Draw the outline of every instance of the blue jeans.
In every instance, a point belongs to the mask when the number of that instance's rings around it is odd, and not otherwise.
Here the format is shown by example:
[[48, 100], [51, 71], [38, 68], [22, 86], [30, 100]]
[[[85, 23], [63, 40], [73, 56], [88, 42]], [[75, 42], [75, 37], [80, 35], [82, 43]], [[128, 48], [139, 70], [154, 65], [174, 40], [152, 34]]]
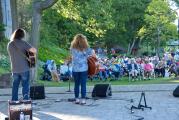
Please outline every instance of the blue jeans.
[[28, 100], [29, 98], [29, 85], [30, 73], [28, 70], [27, 72], [19, 73], [13, 73], [12, 77], [13, 75], [13, 80], [12, 95], [12, 101], [17, 101], [18, 99], [18, 92], [20, 81], [22, 85], [22, 90], [23, 98], [24, 100]]
[[73, 75], [75, 83], [74, 90], [75, 94], [75, 98], [79, 98], [79, 94], [80, 86], [81, 84], [81, 98], [86, 98], [86, 83], [88, 75], [88, 72], [86, 71], [84, 72], [73, 72]]

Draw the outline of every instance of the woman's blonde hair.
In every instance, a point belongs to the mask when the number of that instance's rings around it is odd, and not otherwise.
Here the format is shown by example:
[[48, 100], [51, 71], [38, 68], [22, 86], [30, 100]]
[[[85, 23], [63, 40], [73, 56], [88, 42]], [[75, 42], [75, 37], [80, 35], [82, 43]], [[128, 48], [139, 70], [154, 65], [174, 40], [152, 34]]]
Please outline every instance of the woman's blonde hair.
[[89, 47], [89, 44], [88, 44], [86, 36], [85, 36], [82, 34], [79, 34], [75, 35], [75, 36], [72, 42], [71, 43], [71, 47], [69, 48], [74, 49], [72, 48], [79, 50], [79, 51], [83, 51]]

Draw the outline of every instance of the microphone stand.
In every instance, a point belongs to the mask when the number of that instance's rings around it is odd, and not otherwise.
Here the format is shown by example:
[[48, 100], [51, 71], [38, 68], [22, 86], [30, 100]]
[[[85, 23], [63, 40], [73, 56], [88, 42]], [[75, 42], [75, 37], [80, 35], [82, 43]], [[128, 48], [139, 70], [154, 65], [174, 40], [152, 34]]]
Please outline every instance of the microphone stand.
[[67, 64], [68, 68], [68, 79], [69, 77], [68, 84], [68, 90], [65, 92], [72, 92], [71, 89], [71, 80], [70, 71], [69, 67], [70, 63]]

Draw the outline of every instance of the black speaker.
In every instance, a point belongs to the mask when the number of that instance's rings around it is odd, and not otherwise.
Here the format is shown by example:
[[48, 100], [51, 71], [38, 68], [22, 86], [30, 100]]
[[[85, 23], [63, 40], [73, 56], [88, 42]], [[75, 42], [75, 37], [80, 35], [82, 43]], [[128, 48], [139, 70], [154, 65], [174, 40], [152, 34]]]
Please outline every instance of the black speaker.
[[6, 116], [5, 120], [9, 120], [8, 116], [7, 118]]
[[175, 97], [179, 97], [179, 86], [177, 86], [173, 92], [173, 96]]
[[44, 86], [31, 86], [30, 89], [30, 97], [32, 100], [41, 99], [45, 99], [45, 90]]
[[109, 84], [96, 84], [93, 89], [92, 93], [92, 97], [105, 97], [112, 96], [112, 92], [111, 85]]

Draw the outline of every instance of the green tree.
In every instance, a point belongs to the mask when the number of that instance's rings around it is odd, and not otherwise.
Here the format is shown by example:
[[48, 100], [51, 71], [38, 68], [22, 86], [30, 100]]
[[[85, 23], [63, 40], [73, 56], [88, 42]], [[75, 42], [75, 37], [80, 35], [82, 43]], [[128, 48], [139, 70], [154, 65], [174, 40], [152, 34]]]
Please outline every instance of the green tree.
[[107, 35], [106, 45], [110, 45], [110, 47], [111, 47], [118, 44], [118, 45], [123, 46], [128, 46], [128, 50], [129, 54], [130, 54], [133, 48], [137, 41], [137, 35], [139, 30], [142, 26], [144, 22], [144, 16], [145, 10], [148, 5], [150, 1], [151, 0], [135, 0], [137, 1], [131, 0], [113, 0], [113, 3], [112, 8], [114, 8], [113, 16], [112, 18], [115, 22], [115, 28], [111, 30], [109, 30]]
[[177, 37], [177, 28], [174, 24], [173, 22], [176, 18], [176, 13], [173, 11], [171, 9], [168, 2], [167, 1], [159, 0], [152, 0], [152, 1], [149, 5], [146, 10], [145, 19], [145, 23], [141, 29], [140, 30], [138, 35], [139, 35], [141, 39], [145, 42], [146, 41], [149, 45], [154, 46], [155, 50], [156, 50], [156, 54], [159, 55], [159, 49], [161, 45], [161, 42], [164, 43], [168, 40], [171, 39], [173, 39]]
[[178, 7], [179, 5], [179, 0], [171, 0], [175, 2]]
[[[44, 28], [48, 28], [46, 31], [47, 34], [42, 34], [42, 39], [46, 39], [49, 34], [51, 34], [50, 36], [54, 36], [54, 41], [58, 42], [60, 47], [69, 48], [69, 44], [75, 34], [80, 33], [82, 33], [86, 35], [90, 42], [90, 44], [94, 45], [95, 41], [102, 41], [107, 30], [113, 28], [114, 26], [111, 14], [112, 9], [111, 6], [112, 5], [111, 0], [103, 0], [95, 1], [97, 0], [84, 1], [64, 0], [59, 0], [57, 4], [52, 8], [43, 14], [43, 28], [41, 29], [44, 33], [45, 32]], [[49, 27], [48, 27], [49, 26], [53, 29], [48, 33]], [[56, 31], [57, 32], [52, 32], [52, 31]], [[50, 39], [52, 38], [48, 37]]]
[[32, 11], [32, 1], [30, 0], [17, 0], [17, 4], [18, 2], [17, 7], [18, 22], [18, 26], [23, 28], [29, 32], [31, 29], [31, 25]]

